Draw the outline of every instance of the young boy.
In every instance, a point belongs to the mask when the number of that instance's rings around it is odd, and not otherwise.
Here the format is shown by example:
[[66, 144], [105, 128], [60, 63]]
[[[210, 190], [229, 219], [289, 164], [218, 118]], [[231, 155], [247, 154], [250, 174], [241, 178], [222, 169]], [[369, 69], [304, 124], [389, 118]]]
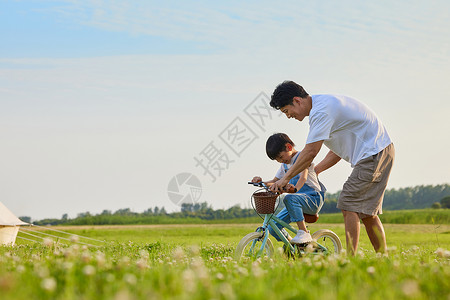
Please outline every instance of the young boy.
[[[306, 227], [303, 213], [314, 215], [319, 212], [323, 204], [324, 199], [325, 187], [320, 183], [314, 170], [313, 162], [310, 167], [291, 179], [288, 183], [295, 186], [298, 191], [294, 194], [281, 194], [279, 200], [284, 202], [285, 208], [276, 216], [287, 223], [296, 222], [299, 229], [295, 237], [291, 238], [283, 227], [277, 223], [277, 225], [292, 244], [299, 244], [311, 242], [312, 238]], [[283, 133], [276, 133], [269, 137], [266, 143], [266, 152], [269, 158], [282, 164], [274, 179], [263, 182], [269, 186], [284, 176], [284, 175], [295, 162], [299, 153], [294, 147], [295, 145], [289, 137]], [[262, 178], [257, 176], [252, 179], [252, 182], [261, 182]], [[270, 233], [278, 240], [280, 239], [275, 235], [273, 230], [270, 227]]]

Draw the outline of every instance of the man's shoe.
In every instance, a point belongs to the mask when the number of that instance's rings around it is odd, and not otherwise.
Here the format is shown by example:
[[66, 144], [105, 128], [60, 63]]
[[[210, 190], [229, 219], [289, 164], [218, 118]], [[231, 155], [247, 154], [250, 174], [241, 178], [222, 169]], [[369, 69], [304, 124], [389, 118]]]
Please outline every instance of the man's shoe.
[[309, 232], [306, 232], [302, 230], [298, 230], [297, 235], [289, 242], [292, 244], [302, 244], [312, 242], [312, 238]]

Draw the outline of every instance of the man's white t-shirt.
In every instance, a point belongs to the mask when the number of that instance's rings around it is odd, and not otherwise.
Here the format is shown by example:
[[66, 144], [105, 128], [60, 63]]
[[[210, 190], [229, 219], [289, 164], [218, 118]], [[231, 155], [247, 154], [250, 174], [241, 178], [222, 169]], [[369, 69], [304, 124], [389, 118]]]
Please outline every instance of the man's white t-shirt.
[[[305, 184], [314, 189], [318, 192], [322, 191], [317, 175], [314, 169], [314, 163], [312, 163], [308, 169], [308, 173]], [[275, 176], [276, 178], [280, 179], [284, 176], [286, 172], [283, 164], [282, 163], [280, 168], [277, 172]], [[288, 170], [291, 168], [297, 157], [300, 153], [300, 151], [299, 151], [292, 157], [290, 162], [287, 166]]]
[[378, 153], [392, 143], [392, 142], [384, 126], [372, 110], [362, 103], [355, 99], [346, 96], [336, 95], [312, 95], [312, 108], [309, 115], [309, 123], [310, 127], [307, 139], [306, 144], [312, 143], [323, 140], [325, 145], [336, 154], [343, 159], [351, 163], [352, 167], [356, 165], [360, 160]]

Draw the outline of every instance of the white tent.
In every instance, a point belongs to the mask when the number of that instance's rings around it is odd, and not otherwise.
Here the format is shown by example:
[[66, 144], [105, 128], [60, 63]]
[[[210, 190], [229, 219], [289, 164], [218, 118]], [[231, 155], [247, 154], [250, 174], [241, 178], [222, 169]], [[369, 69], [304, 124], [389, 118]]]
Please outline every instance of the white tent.
[[20, 225], [30, 225], [22, 221], [18, 218], [5, 206], [0, 202], [0, 245], [14, 245]]

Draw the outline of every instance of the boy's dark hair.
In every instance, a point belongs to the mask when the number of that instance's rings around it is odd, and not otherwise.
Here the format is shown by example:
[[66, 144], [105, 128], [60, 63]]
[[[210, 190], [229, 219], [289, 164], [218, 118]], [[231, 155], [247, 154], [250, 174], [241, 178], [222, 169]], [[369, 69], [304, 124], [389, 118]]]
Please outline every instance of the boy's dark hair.
[[271, 97], [270, 106], [278, 110], [282, 107], [293, 103], [293, 97], [299, 97], [304, 98], [309, 95], [303, 88], [303, 87], [292, 81], [285, 81], [278, 85], [274, 91]]
[[296, 146], [288, 136], [287, 134], [283, 133], [276, 133], [271, 136], [268, 139], [266, 143], [266, 152], [268, 156], [271, 160], [275, 160], [281, 152], [286, 150], [286, 143], [288, 143], [292, 145], [292, 146]]

